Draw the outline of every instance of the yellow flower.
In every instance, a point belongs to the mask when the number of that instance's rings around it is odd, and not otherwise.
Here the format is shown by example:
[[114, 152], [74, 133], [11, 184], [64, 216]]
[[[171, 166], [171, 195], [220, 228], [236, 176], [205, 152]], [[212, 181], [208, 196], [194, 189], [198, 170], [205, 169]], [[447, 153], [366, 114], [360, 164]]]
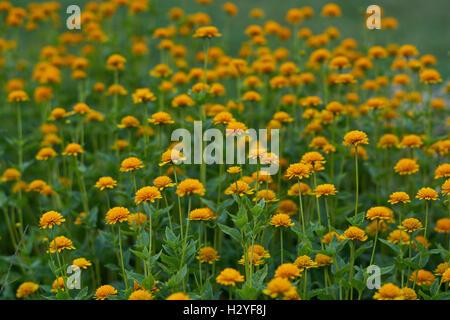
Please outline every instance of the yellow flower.
[[106, 177], [100, 177], [97, 182], [96, 181], [95, 187], [103, 191], [106, 188], [112, 189], [117, 186], [117, 181], [112, 178], [108, 176]]
[[277, 208], [277, 213], [281, 213], [290, 215], [294, 215], [298, 210], [297, 204], [293, 201], [289, 199], [285, 200], [283, 200]]
[[270, 297], [275, 298], [279, 296], [277, 295], [286, 295], [290, 292], [292, 288], [292, 284], [291, 283], [288, 279], [279, 277], [274, 278], [268, 282], [266, 289], [263, 290], [263, 293], [270, 296]]
[[438, 193], [433, 189], [428, 187], [424, 187], [419, 190], [416, 196], [416, 198], [423, 200], [438, 200]]
[[436, 224], [434, 229], [436, 232], [443, 233], [450, 233], [450, 218], [442, 218], [438, 220], [437, 219]]
[[192, 210], [189, 214], [189, 220], [203, 221], [207, 221], [213, 219], [215, 219], [214, 212], [208, 207], [204, 207], [206, 208], [201, 208]]
[[132, 95], [133, 101], [135, 104], [140, 103], [145, 103], [151, 101], [155, 101], [156, 99], [155, 95], [147, 88], [138, 88]]
[[130, 213], [130, 212], [127, 208], [121, 207], [113, 207], [106, 213], [106, 217], [105, 219], [107, 224], [115, 224], [118, 222], [120, 223], [128, 220]]
[[68, 156], [76, 156], [80, 153], [84, 153], [84, 151], [80, 144], [75, 143], [71, 143], [67, 145], [63, 153], [61, 154]]
[[438, 265], [434, 271], [435, 274], [439, 276], [442, 276], [449, 267], [449, 263], [447, 262], [443, 262]]
[[[411, 275], [409, 279], [409, 281], [414, 282], [415, 280], [417, 284], [420, 285], [432, 285], [435, 279], [435, 277], [432, 272], [425, 270], [421, 269], [417, 271], [414, 271]], [[416, 273], [417, 275], [417, 280], [416, 277]]]
[[98, 300], [105, 300], [107, 297], [107, 295], [117, 295], [118, 292], [117, 291], [113, 286], [109, 285], [103, 285], [96, 290], [95, 295], [95, 299]]
[[122, 56], [118, 54], [112, 54], [107, 60], [107, 68], [110, 70], [124, 70], [124, 64], [126, 63], [126, 59]]
[[334, 241], [341, 241], [341, 237], [340, 236], [337, 232], [333, 231], [330, 232], [324, 235], [323, 239], [322, 237], [322, 242], [326, 244], [330, 244], [334, 237]]
[[404, 159], [400, 159], [394, 167], [395, 172], [399, 173], [401, 175], [410, 175], [419, 171], [419, 165], [418, 165], [416, 160], [407, 158], [402, 158]]
[[0, 180], [4, 182], [7, 181], [13, 181], [17, 180], [21, 178], [21, 173], [16, 169], [13, 168], [9, 168], [4, 171]]
[[388, 203], [394, 204], [401, 203], [406, 203], [411, 202], [410, 199], [409, 195], [405, 192], [395, 192], [390, 195], [390, 200], [388, 200]]
[[275, 271], [275, 277], [279, 277], [289, 279], [294, 279], [301, 276], [299, 268], [294, 264], [292, 263], [284, 263], [277, 267]]
[[352, 131], [351, 131], [346, 134], [345, 133], [343, 145], [348, 146], [352, 145], [356, 146], [360, 144], [367, 144], [369, 143], [367, 135], [363, 131], [356, 130]]
[[66, 221], [63, 216], [59, 213], [55, 211], [48, 211], [41, 216], [40, 221], [40, 228], [46, 229], [47, 227], [51, 229], [56, 225], [60, 225], [61, 223]]
[[63, 250], [74, 250], [75, 248], [73, 245], [72, 241], [64, 236], [59, 236], [49, 242], [49, 249], [46, 253], [53, 253], [60, 252]]
[[333, 259], [330, 256], [323, 254], [318, 253], [315, 257], [315, 262], [319, 267], [328, 265], [332, 263], [333, 263]]
[[270, 202], [274, 202], [278, 201], [275, 194], [272, 190], [268, 189], [264, 189], [266, 190], [259, 190], [256, 195], [256, 197], [252, 200], [257, 201], [259, 201], [263, 199], [265, 200], [263, 201], [267, 203]]
[[405, 148], [418, 148], [423, 145], [423, 143], [420, 137], [412, 134], [413, 135], [405, 135], [400, 143], [400, 147]]
[[181, 292], [176, 292], [178, 293], [174, 293], [167, 297], [166, 300], [191, 300], [189, 296]]
[[159, 176], [153, 180], [153, 185], [159, 189], [159, 190], [163, 190], [166, 188], [170, 187], [175, 186], [175, 183], [173, 183], [170, 177], [166, 176]]
[[173, 124], [174, 122], [169, 114], [165, 112], [158, 112], [153, 114], [151, 119], [148, 119], [148, 122], [156, 125], [163, 124]]
[[199, 249], [197, 259], [200, 260], [201, 263], [207, 263], [211, 264], [216, 261], [218, 261], [220, 257], [218, 256], [217, 252], [214, 248], [210, 247], [204, 247]]
[[344, 234], [340, 237], [343, 239], [357, 240], [362, 241], [366, 241], [368, 237], [367, 236], [363, 230], [357, 227], [353, 226], [350, 227], [344, 231]]
[[[442, 275], [441, 281], [444, 282], [450, 282], [450, 269], [447, 269]], [[449, 285], [450, 287], [450, 284]]]
[[8, 94], [8, 101], [11, 102], [22, 102], [30, 100], [26, 92], [22, 90], [14, 90]]
[[87, 269], [87, 267], [92, 266], [92, 263], [88, 260], [82, 257], [73, 260], [72, 265], [74, 265], [78, 266], [78, 267], [83, 269]]
[[157, 187], [151, 186], [147, 186], [142, 188], [137, 191], [135, 197], [135, 201], [136, 205], [138, 205], [142, 202], [150, 202], [154, 203], [156, 199], [162, 199], [162, 196], [160, 192]]
[[24, 298], [30, 295], [36, 291], [38, 290], [39, 286], [38, 284], [31, 282], [23, 282], [18, 288], [16, 293], [16, 297], [20, 299], [20, 298]]
[[213, 26], [203, 26], [205, 27], [200, 27], [197, 29], [196, 30], [193, 36], [195, 38], [206, 38], [219, 37], [223, 36], [219, 33], [217, 28]]
[[338, 192], [333, 184], [321, 184], [316, 187], [315, 192], [317, 198], [324, 196], [334, 195]]
[[237, 282], [243, 282], [244, 280], [244, 276], [240, 274], [241, 273], [237, 270], [232, 268], [225, 268], [225, 269], [221, 271], [219, 275], [216, 278], [216, 282], [225, 286], [235, 286]]
[[391, 220], [393, 217], [393, 211], [390, 209], [386, 207], [382, 206], [377, 206], [369, 209], [366, 213], [366, 218], [370, 220], [378, 219], [379, 220]]
[[297, 259], [294, 262], [295, 265], [302, 271], [306, 269], [315, 268], [318, 266], [317, 263], [312, 260], [309, 256], [305, 255], [295, 258]]
[[400, 288], [395, 285], [391, 283], [386, 283], [388, 284], [384, 284], [374, 295], [373, 298], [377, 300], [403, 300], [402, 291]]
[[146, 290], [142, 289], [140, 289], [131, 293], [128, 299], [129, 300], [153, 300], [153, 295]]
[[448, 179], [443, 183], [442, 188], [442, 194], [445, 195], [450, 195], [450, 179]]
[[416, 292], [412, 289], [407, 287], [405, 287], [401, 289], [401, 293], [403, 300], [417, 300], [417, 296]]
[[56, 156], [57, 156], [57, 154], [55, 150], [49, 147], [47, 147], [39, 150], [39, 151], [35, 158], [38, 160], [47, 160]]
[[181, 162], [182, 161], [186, 160], [182, 153], [175, 149], [170, 149], [168, 150], [162, 154], [161, 159], [161, 163], [160, 161], [159, 166], [163, 166], [167, 164], [177, 164]]
[[402, 244], [408, 244], [410, 241], [410, 236], [405, 232], [399, 229], [400, 230], [395, 230], [391, 232], [388, 236], [387, 241], [397, 244], [398, 243], [400, 243], [400, 239]]
[[189, 179], [189, 178], [180, 182], [178, 185], [176, 192], [178, 196], [182, 197], [186, 195], [197, 194], [203, 197], [205, 193], [205, 189], [202, 183], [197, 179]]
[[129, 226], [131, 227], [138, 226], [142, 226], [147, 220], [147, 215], [143, 213], [133, 213], [135, 214], [130, 214], [127, 221]]
[[220, 112], [212, 119], [213, 124], [217, 124], [221, 123], [223, 124], [227, 124], [235, 120], [233, 116], [230, 112], [226, 111], [222, 111], [224, 112]]
[[437, 71], [433, 69], [424, 69], [420, 74], [420, 82], [431, 84], [435, 83], [442, 82], [442, 79], [438, 71]]
[[241, 172], [241, 168], [238, 166], [233, 166], [229, 168], [228, 167], [227, 172], [230, 174], [237, 174]]
[[274, 226], [277, 227], [281, 226], [285, 227], [289, 227], [294, 225], [294, 224], [291, 220], [290, 216], [286, 214], [280, 213], [274, 215], [269, 223], [269, 224]]
[[308, 178], [312, 172], [312, 167], [310, 164], [300, 163], [294, 163], [296, 164], [291, 164], [288, 168], [285, 175], [288, 179], [297, 178], [299, 179]]
[[399, 226], [400, 231], [401, 230], [405, 230], [407, 232], [412, 232], [423, 229], [422, 223], [417, 219], [413, 218], [408, 218], [404, 220], [403, 219], [401, 226]]
[[127, 158], [122, 161], [120, 171], [123, 172], [128, 172], [140, 169], [144, 167], [144, 166], [141, 160], [135, 157], [130, 157], [128, 158]]
[[435, 179], [441, 178], [443, 177], [445, 178], [450, 177], [450, 163], [446, 163], [439, 165], [435, 170]]
[[59, 277], [57, 280], [56, 278], [52, 284], [52, 287], [51, 292], [56, 292], [59, 290], [65, 290], [65, 285], [63, 277]]

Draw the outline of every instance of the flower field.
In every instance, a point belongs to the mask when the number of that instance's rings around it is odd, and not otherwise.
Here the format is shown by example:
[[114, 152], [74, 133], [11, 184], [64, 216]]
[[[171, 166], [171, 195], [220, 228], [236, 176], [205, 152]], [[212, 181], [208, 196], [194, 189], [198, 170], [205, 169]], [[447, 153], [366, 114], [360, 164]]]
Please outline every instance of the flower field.
[[[117, 300], [450, 300], [450, 269], [450, 82], [439, 68], [449, 61], [439, 61], [432, 52], [423, 52], [419, 43], [405, 43], [391, 34], [402, 22], [383, 12], [380, 30], [368, 30], [363, 16], [360, 30], [340, 29], [334, 24], [349, 13], [335, 3], [284, 8], [285, 18], [276, 20], [262, 8], [241, 11], [240, 1], [186, 0], [166, 9], [159, 0], [112, 0], [83, 2], [80, 12], [57, 1], [18, 3], [0, 0], [0, 299]], [[193, 137], [199, 129], [205, 135], [198, 141], [179, 143], [179, 132]], [[236, 36], [235, 19], [246, 23]], [[249, 132], [261, 129], [267, 134], [255, 138]], [[242, 153], [245, 162], [227, 156]], [[355, 40], [356, 33], [365, 35], [362, 41]]]

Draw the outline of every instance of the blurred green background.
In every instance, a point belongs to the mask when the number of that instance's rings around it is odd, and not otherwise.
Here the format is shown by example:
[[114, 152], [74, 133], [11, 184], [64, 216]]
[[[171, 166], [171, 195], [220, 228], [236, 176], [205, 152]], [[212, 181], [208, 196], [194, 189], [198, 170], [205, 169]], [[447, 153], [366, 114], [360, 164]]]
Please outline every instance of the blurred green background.
[[[365, 9], [370, 5], [375, 4], [381, 6], [385, 17], [394, 17], [398, 20], [399, 26], [397, 30], [376, 30], [370, 31], [373, 43], [384, 45], [390, 42], [395, 42], [399, 44], [414, 44], [419, 50], [420, 54], [430, 53], [436, 56], [438, 60], [438, 69], [446, 80], [450, 77], [449, 53], [450, 49], [450, 0], [370, 0], [342, 0], [334, 2], [342, 8], [343, 16], [334, 20], [333, 25], [339, 28], [341, 32], [341, 38], [351, 37], [357, 40], [362, 40], [364, 30], [363, 26]], [[256, 21], [248, 18], [248, 13], [253, 7], [262, 8], [266, 14], [266, 19], [272, 19], [286, 25], [284, 18], [288, 9], [295, 7], [310, 6], [315, 9], [315, 18], [305, 24], [316, 33], [321, 32], [326, 28], [323, 18], [318, 18], [322, 6], [331, 1], [319, 0], [230, 0], [240, 8], [237, 16], [233, 18], [231, 28], [232, 34], [231, 38], [235, 45], [246, 38], [243, 32], [246, 26]], [[158, 11], [158, 22], [162, 26], [168, 25], [167, 12], [170, 7], [176, 6], [183, 7], [187, 13], [202, 11], [212, 15], [212, 23], [220, 27], [224, 25], [224, 14], [220, 7], [228, 0], [213, 0], [212, 5], [200, 5], [194, 0], [150, 0], [155, 6]], [[65, 7], [71, 4], [77, 4], [81, 6], [88, 1], [84, 0], [60, 0], [62, 7], [61, 14], [65, 13]], [[13, 0], [14, 5], [25, 5], [28, 3], [41, 1]]]

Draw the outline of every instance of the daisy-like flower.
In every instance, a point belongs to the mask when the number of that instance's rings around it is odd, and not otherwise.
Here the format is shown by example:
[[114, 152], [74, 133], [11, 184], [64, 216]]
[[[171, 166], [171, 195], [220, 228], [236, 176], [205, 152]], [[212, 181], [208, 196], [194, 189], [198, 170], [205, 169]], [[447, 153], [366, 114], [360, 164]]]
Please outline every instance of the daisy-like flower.
[[407, 244], [410, 242], [410, 236], [404, 231], [399, 229], [391, 232], [388, 236], [387, 241], [391, 242], [395, 244], [400, 243]]
[[167, 164], [177, 164], [181, 162], [182, 161], [186, 160], [182, 153], [175, 149], [170, 149], [168, 150], [162, 154], [161, 159], [161, 163], [160, 161], [159, 166], [163, 166]]
[[214, 248], [210, 247], [204, 247], [199, 249], [198, 254], [196, 258], [202, 263], [207, 263], [212, 264], [213, 262], [218, 261], [220, 257], [219, 257], [217, 252]]
[[165, 299], [168, 300], [191, 300], [191, 298], [187, 295], [181, 292], [177, 292], [170, 295]]
[[219, 123], [223, 124], [227, 124], [231, 122], [236, 121], [231, 113], [227, 111], [222, 111], [224, 112], [220, 112], [212, 119], [213, 124], [219, 124]]
[[95, 295], [95, 299], [98, 300], [104, 300], [106, 299], [108, 295], [117, 295], [118, 292], [117, 291], [113, 286], [109, 285], [103, 285], [96, 290]]
[[72, 265], [75, 265], [79, 267], [79, 268], [86, 269], [90, 266], [92, 266], [92, 263], [88, 260], [83, 257], [81, 257], [73, 260]]
[[296, 164], [291, 164], [288, 168], [285, 176], [289, 179], [295, 178], [300, 179], [307, 178], [311, 175], [312, 171], [312, 166], [311, 164], [299, 163], [294, 163]]
[[416, 196], [417, 199], [426, 200], [438, 200], [439, 198], [438, 194], [434, 189], [427, 187], [426, 187], [419, 189], [419, 190]]
[[21, 174], [17, 169], [11, 168], [9, 168], [4, 171], [0, 180], [4, 182], [9, 181], [13, 181], [17, 180], [21, 178]]
[[408, 218], [403, 220], [401, 225], [399, 227], [400, 230], [403, 230], [407, 232], [412, 232], [423, 229], [422, 223], [417, 219], [415, 218]]
[[229, 168], [228, 167], [227, 172], [230, 174], [237, 174], [241, 172], [241, 168], [238, 166], [233, 166]]
[[436, 232], [443, 233], [450, 233], [450, 218], [442, 218], [438, 220], [437, 219], [436, 224], [434, 229]]
[[314, 192], [317, 198], [321, 197], [322, 196], [327, 196], [334, 195], [338, 192], [333, 184], [322, 184], [317, 186]]
[[130, 157], [125, 159], [124, 159], [121, 164], [120, 171], [123, 172], [128, 172], [137, 170], [143, 168], [144, 166], [141, 160], [135, 157]]
[[[447, 282], [450, 282], [450, 273], [450, 268], [446, 270], [442, 275], [441, 282], [447, 283]], [[450, 285], [450, 283], [449, 283], [449, 287]]]
[[448, 179], [443, 183], [442, 187], [442, 191], [441, 191], [443, 195], [450, 195], [450, 179]]
[[400, 143], [400, 147], [405, 148], [418, 148], [423, 145], [423, 143], [420, 137], [416, 135], [405, 135]]
[[56, 278], [52, 284], [52, 287], [51, 292], [58, 292], [58, 288], [60, 290], [65, 290], [65, 283], [63, 277], [59, 277], [57, 280]]
[[416, 292], [412, 289], [407, 287], [405, 287], [401, 289], [401, 293], [403, 301], [404, 300], [417, 300], [417, 296]]
[[395, 285], [391, 283], [386, 283], [388, 284], [384, 284], [374, 295], [373, 298], [377, 300], [403, 300], [402, 291], [400, 288]]
[[247, 194], [253, 194], [253, 191], [247, 183], [241, 180], [239, 180], [230, 184], [230, 186], [223, 192], [227, 195], [230, 195], [235, 194], [241, 196], [243, 196]]
[[202, 26], [204, 27], [199, 27], [195, 32], [193, 36], [195, 38], [207, 38], [219, 37], [223, 36], [219, 33], [217, 28], [213, 26]]
[[378, 219], [379, 220], [391, 220], [393, 217], [393, 211], [389, 208], [382, 206], [377, 206], [369, 209], [366, 213], [366, 218], [370, 220]]
[[139, 103], [143, 103], [151, 101], [156, 101], [156, 98], [154, 94], [147, 88], [138, 88], [132, 95], [133, 101], [135, 104]]
[[[421, 269], [417, 271], [414, 271], [411, 275], [409, 279], [409, 281], [414, 282], [415, 280], [417, 284], [421, 286], [424, 285], [428, 285], [426, 286], [432, 285], [435, 280], [435, 277], [432, 272], [425, 270]], [[416, 273], [417, 275], [417, 280], [416, 277]]]
[[337, 232], [333, 231], [331, 231], [324, 235], [323, 239], [322, 237], [322, 242], [326, 244], [330, 244], [334, 238], [334, 241], [341, 241], [341, 237]]
[[39, 286], [39, 285], [33, 282], [23, 282], [18, 288], [16, 292], [16, 297], [20, 299], [20, 298], [24, 298], [30, 295], [38, 290]]
[[435, 179], [442, 178], [442, 177], [446, 178], [450, 177], [450, 163], [446, 163], [439, 165], [435, 170]]
[[278, 277], [274, 277], [273, 279], [268, 282], [266, 289], [263, 290], [263, 293], [270, 296], [271, 298], [275, 298], [279, 296], [280, 295], [287, 295], [292, 289], [292, 285], [290, 281], [286, 278]]
[[281, 213], [290, 215], [294, 215], [298, 211], [298, 207], [296, 203], [293, 201], [289, 199], [285, 200], [283, 200], [277, 208], [277, 213]]
[[277, 267], [275, 271], [275, 277], [279, 277], [289, 279], [294, 279], [301, 276], [299, 268], [294, 264], [292, 263], [284, 263]]
[[368, 138], [365, 132], [357, 130], [355, 130], [347, 133], [344, 137], [343, 145], [348, 146], [352, 146], [350, 145], [356, 146], [360, 144], [369, 144]]
[[271, 190], [269, 189], [265, 189], [263, 190], [259, 190], [256, 195], [256, 197], [252, 200], [257, 201], [259, 201], [263, 199], [265, 200], [263, 201], [267, 203], [270, 202], [276, 202], [279, 200], [276, 198], [276, 194]]
[[57, 155], [56, 151], [53, 148], [47, 147], [40, 149], [35, 158], [38, 160], [47, 160], [56, 156], [58, 156]]
[[388, 200], [388, 203], [394, 204], [401, 203], [406, 203], [411, 202], [409, 195], [405, 192], [394, 192], [389, 196], [390, 200]]
[[62, 155], [71, 156], [76, 156], [81, 153], [84, 153], [84, 151], [80, 144], [75, 143], [71, 143], [67, 145]]
[[219, 275], [216, 278], [216, 282], [225, 286], [235, 286], [237, 282], [243, 282], [244, 280], [244, 276], [240, 274], [241, 273], [237, 270], [232, 268], [225, 268], [225, 269], [221, 271]]
[[110, 189], [112, 189], [117, 186], [117, 181], [112, 178], [112, 177], [107, 176], [105, 177], [100, 177], [94, 186], [102, 191], [107, 188]]
[[297, 257], [294, 263], [300, 270], [301, 271], [306, 270], [311, 268], [315, 268], [318, 266], [317, 263], [312, 260], [309, 256], [305, 255]]
[[62, 215], [58, 212], [54, 211], [48, 211], [41, 216], [40, 221], [40, 228], [44, 228], [42, 229], [48, 228], [52, 229], [54, 226], [59, 225], [64, 222], [66, 221]]
[[48, 248], [47, 253], [53, 253], [60, 252], [64, 250], [75, 250], [75, 248], [73, 245], [72, 241], [64, 236], [57, 236], [59, 237], [55, 237], [55, 239], [50, 241], [49, 246], [49, 250]]
[[400, 159], [394, 167], [394, 171], [401, 175], [410, 175], [419, 171], [419, 165], [418, 165], [416, 160], [407, 158], [402, 158], [404, 159]]
[[130, 213], [130, 212], [127, 208], [121, 207], [113, 207], [106, 213], [106, 217], [105, 219], [107, 224], [115, 224], [118, 222], [120, 223], [128, 220]]
[[204, 196], [205, 192], [205, 189], [202, 183], [197, 179], [192, 179], [188, 178], [180, 182], [178, 185], [176, 192], [178, 196], [182, 197], [186, 195], [196, 194], [202, 196]]
[[28, 101], [29, 99], [28, 95], [25, 91], [21, 90], [13, 90], [15, 91], [11, 91], [8, 95], [8, 102], [21, 102]]
[[325, 266], [333, 263], [333, 259], [329, 256], [324, 254], [317, 253], [315, 257], [315, 262], [319, 268], [320, 267]]
[[158, 113], [154, 113], [150, 119], [148, 119], [148, 122], [156, 125], [167, 124], [173, 124], [174, 122], [169, 114], [165, 112], [156, 112]]
[[420, 74], [420, 82], [426, 83], [428, 84], [432, 84], [440, 82], [442, 82], [442, 79], [439, 73], [439, 72], [434, 69], [424, 69]]
[[271, 225], [278, 227], [282, 226], [283, 227], [290, 227], [294, 225], [294, 224], [291, 220], [290, 216], [286, 214], [280, 213], [274, 215], [269, 223]]
[[147, 220], [147, 215], [143, 213], [133, 213], [135, 214], [130, 214], [127, 221], [130, 227], [139, 227], [143, 225]]
[[192, 210], [189, 214], [189, 220], [200, 221], [207, 221], [213, 219], [215, 219], [214, 212], [208, 207], [204, 207], [206, 208], [201, 208]]
[[173, 183], [170, 177], [166, 176], [159, 176], [153, 180], [153, 185], [160, 190], [164, 190], [166, 188], [170, 187], [175, 186], [175, 183]]
[[142, 289], [140, 289], [131, 293], [129, 297], [128, 296], [128, 300], [153, 300], [153, 295], [146, 290]]
[[122, 56], [118, 54], [112, 54], [107, 60], [107, 68], [110, 70], [124, 70], [124, 64], [126, 63], [126, 59]]
[[377, 146], [381, 148], [390, 148], [395, 147], [399, 145], [399, 140], [397, 136], [393, 134], [386, 134], [381, 137], [380, 138], [378, 143]]
[[434, 273], [438, 276], [442, 276], [449, 267], [449, 263], [447, 262], [443, 262], [438, 265], [434, 271]]
[[363, 230], [355, 226], [352, 226], [350, 227], [344, 231], [344, 234], [340, 238], [345, 240], [345, 239], [362, 241], [366, 241], [368, 237], [367, 236]]
[[154, 203], [156, 199], [162, 199], [162, 195], [161, 194], [157, 187], [151, 186], [147, 186], [142, 188], [137, 191], [135, 197], [135, 201], [136, 205], [138, 205], [143, 202], [149, 202]]

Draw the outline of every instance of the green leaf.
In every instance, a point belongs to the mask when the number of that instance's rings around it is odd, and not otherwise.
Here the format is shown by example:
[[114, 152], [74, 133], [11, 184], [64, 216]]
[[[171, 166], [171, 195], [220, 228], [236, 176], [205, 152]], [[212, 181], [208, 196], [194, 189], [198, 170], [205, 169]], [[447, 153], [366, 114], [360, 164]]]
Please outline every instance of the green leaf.
[[241, 235], [239, 231], [240, 230], [238, 230], [222, 224], [218, 224], [219, 228], [226, 234], [230, 236], [232, 239], [239, 243], [241, 242]]

